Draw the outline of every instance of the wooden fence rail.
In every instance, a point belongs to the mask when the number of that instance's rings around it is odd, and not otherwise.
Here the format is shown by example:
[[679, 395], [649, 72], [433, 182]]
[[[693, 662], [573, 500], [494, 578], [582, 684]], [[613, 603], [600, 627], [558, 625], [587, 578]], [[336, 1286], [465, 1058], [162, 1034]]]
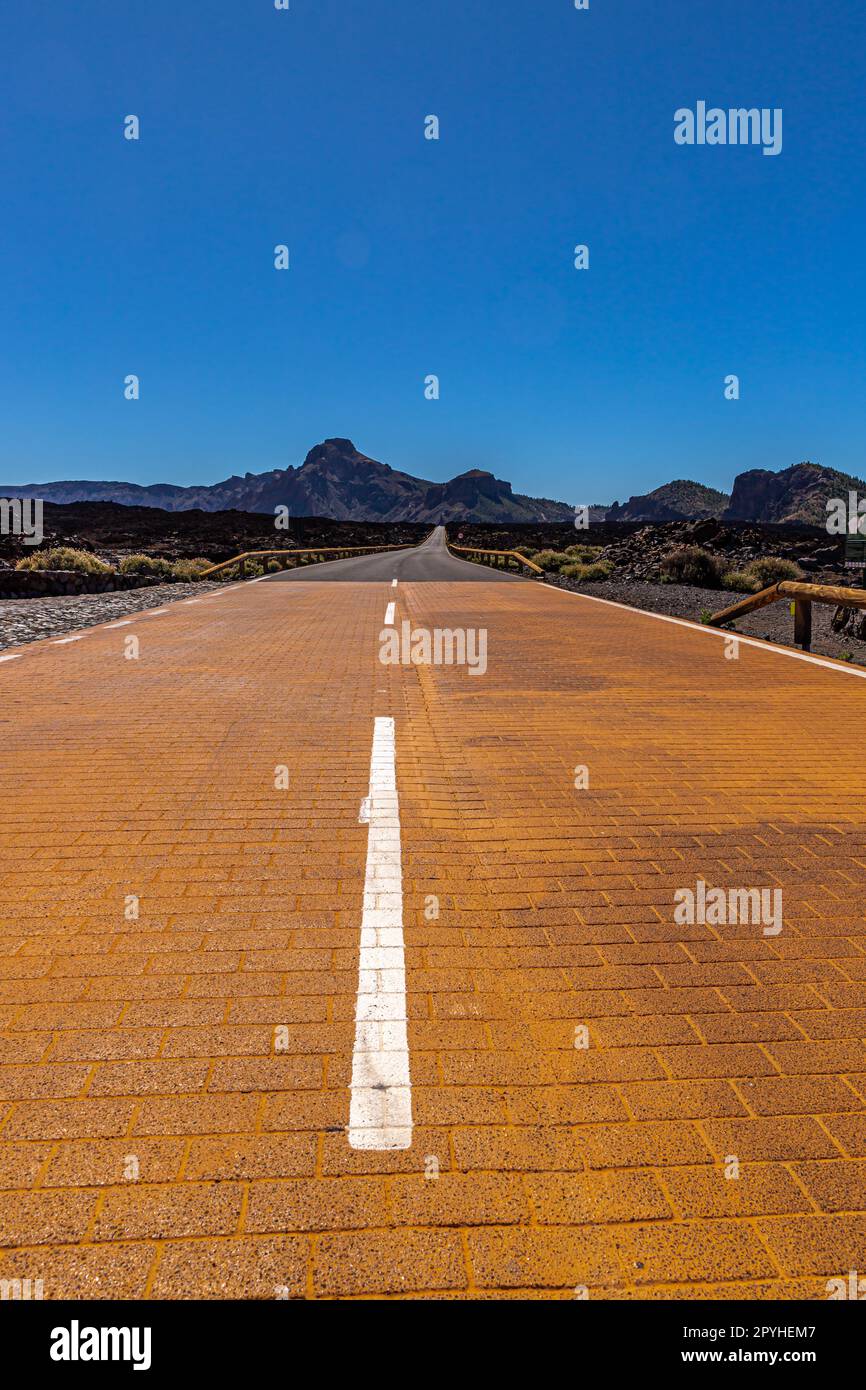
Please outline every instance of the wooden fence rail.
[[848, 608], [866, 609], [866, 590], [830, 585], [818, 585], [797, 581], [785, 580], [744, 598], [716, 613], [708, 621], [709, 626], [722, 627], [745, 615], [777, 601], [791, 600], [794, 614], [794, 642], [805, 651], [811, 650], [812, 620], [812, 603], [817, 602]]
[[300, 564], [316, 563], [325, 558], [330, 559], [350, 558], [356, 555], [368, 553], [377, 553], [399, 549], [413, 548], [409, 542], [398, 545], [385, 545], [330, 547], [316, 547], [308, 549], [292, 549], [266, 550], [246, 552], [213, 566], [201, 574], [200, 578], [210, 578], [228, 568], [238, 565], [241, 578], [245, 577], [247, 561], [269, 556], [282, 562], [282, 569], [294, 567]]
[[[525, 566], [538, 575], [543, 575], [543, 569], [517, 551], [509, 551], [487, 550], [474, 547], [459, 546], [452, 544], [449, 540], [448, 545], [449, 550], [466, 554], [472, 557], [478, 557], [481, 563], [491, 563], [493, 567], [512, 568], [519, 568], [521, 564]], [[512, 567], [511, 561], [515, 562]]]

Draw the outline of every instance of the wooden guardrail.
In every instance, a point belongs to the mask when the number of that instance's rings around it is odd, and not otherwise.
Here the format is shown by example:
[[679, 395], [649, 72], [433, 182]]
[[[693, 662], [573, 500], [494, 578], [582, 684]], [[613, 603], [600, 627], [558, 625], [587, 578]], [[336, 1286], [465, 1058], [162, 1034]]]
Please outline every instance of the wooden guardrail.
[[456, 552], [461, 552], [474, 557], [479, 557], [482, 563], [489, 563], [480, 557], [493, 557], [493, 567], [511, 568], [511, 560], [517, 562], [514, 567], [519, 568], [520, 563], [539, 575], [544, 575], [543, 569], [517, 551], [484, 550], [474, 547], [457, 546], [447, 541], [449, 550]]
[[866, 590], [857, 590], [839, 586], [810, 584], [798, 581], [782, 581], [741, 600], [713, 615], [708, 621], [709, 626], [722, 627], [740, 617], [777, 601], [791, 599], [794, 617], [794, 640], [805, 652], [811, 649], [812, 620], [811, 606], [814, 601], [843, 607], [866, 609]]
[[350, 558], [355, 555], [411, 548], [411, 542], [398, 545], [384, 545], [333, 547], [318, 547], [307, 549], [286, 549], [245, 552], [231, 559], [221, 562], [202, 572], [200, 578], [210, 578], [228, 568], [238, 565], [241, 578], [246, 576], [246, 562], [264, 557], [271, 557], [283, 562], [281, 568], [295, 568], [302, 564], [316, 563], [325, 558], [331, 559]]

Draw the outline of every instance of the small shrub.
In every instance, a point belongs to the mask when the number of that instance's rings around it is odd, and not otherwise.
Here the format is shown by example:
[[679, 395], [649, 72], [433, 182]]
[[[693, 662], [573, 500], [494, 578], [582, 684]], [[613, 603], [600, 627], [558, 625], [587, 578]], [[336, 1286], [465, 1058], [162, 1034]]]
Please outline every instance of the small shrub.
[[597, 577], [600, 579], [607, 579], [615, 568], [614, 562], [609, 560], [598, 560], [588, 566], [587, 580]]
[[120, 563], [120, 573], [135, 576], [150, 576], [170, 580], [174, 578], [174, 567], [171, 561], [161, 558], [153, 557], [142, 554], [134, 554], [123, 558]]
[[541, 550], [533, 557], [535, 563], [545, 570], [560, 571], [562, 566], [570, 562], [571, 556], [565, 552], [559, 552], [551, 550]]
[[15, 568], [19, 570], [64, 570], [87, 574], [106, 574], [113, 573], [112, 567], [95, 556], [88, 552], [69, 547], [56, 547], [45, 550], [41, 550], [19, 561]]
[[585, 564], [593, 563], [601, 553], [602, 547], [583, 544], [576, 544], [567, 548], [566, 553], [576, 561]]
[[705, 549], [695, 546], [686, 546], [673, 551], [663, 558], [660, 567], [660, 575], [662, 582], [669, 582], [689, 584], [701, 587], [714, 588], [721, 587], [722, 565], [718, 558]]
[[760, 588], [765, 588], [769, 586], [786, 580], [790, 581], [803, 579], [804, 573], [796, 563], [783, 558], [770, 556], [757, 559], [748, 565], [746, 572], [754, 578]]
[[282, 567], [279, 561], [275, 559], [270, 559], [267, 563], [267, 570], [272, 573], [279, 572], [282, 568]]
[[579, 582], [599, 582], [607, 579], [613, 570], [614, 566], [611, 561], [601, 561], [591, 564], [586, 564], [575, 562], [563, 565], [560, 571], [562, 576], [573, 579]]
[[184, 582], [192, 582], [201, 578], [204, 570], [210, 568], [211, 562], [203, 558], [196, 558], [192, 559], [180, 559], [172, 564], [172, 577], [175, 581]]
[[240, 564], [235, 564], [213, 576], [214, 580], [226, 582], [236, 582], [240, 580], [262, 577], [265, 572], [264, 566], [256, 561], [246, 560], [245, 573], [241, 573]]
[[750, 593], [758, 592], [762, 585], [756, 578], [747, 571], [729, 571], [723, 576], [722, 587], [727, 590]]

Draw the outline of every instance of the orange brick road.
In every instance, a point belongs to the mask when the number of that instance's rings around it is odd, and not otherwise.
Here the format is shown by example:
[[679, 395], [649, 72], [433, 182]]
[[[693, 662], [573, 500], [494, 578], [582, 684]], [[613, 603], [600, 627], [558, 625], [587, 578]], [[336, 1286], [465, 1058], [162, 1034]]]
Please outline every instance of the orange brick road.
[[[826, 1280], [866, 1268], [866, 846], [863, 773], [864, 681], [753, 646], [727, 661], [723, 638], [527, 584], [310, 584], [254, 584], [66, 644], [36, 643], [0, 668], [0, 1279], [43, 1278], [46, 1296], [149, 1298], [401, 1295], [629, 1298], [826, 1297]], [[353, 1151], [347, 1133], [367, 827], [359, 823], [376, 714], [395, 718], [414, 1133], [408, 1150]], [[385, 604], [393, 598], [400, 618], [434, 627], [487, 627], [488, 674], [478, 678], [457, 667], [382, 667], [376, 657]], [[676, 925], [673, 893], [697, 883], [783, 889], [784, 931], [767, 938], [759, 925]], [[139, 660], [122, 655], [128, 634], [141, 640]], [[574, 788], [577, 765], [589, 768], [589, 789]], [[273, 786], [279, 764], [290, 769], [288, 790]]]

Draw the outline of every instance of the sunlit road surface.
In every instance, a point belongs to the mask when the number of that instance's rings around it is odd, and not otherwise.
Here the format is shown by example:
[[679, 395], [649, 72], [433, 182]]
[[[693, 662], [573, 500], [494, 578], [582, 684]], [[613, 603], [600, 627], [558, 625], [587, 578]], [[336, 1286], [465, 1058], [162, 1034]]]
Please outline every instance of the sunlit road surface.
[[[827, 1281], [863, 1269], [866, 1249], [866, 847], [863, 774], [864, 682], [852, 672], [743, 641], [734, 660], [725, 636], [453, 564], [444, 579], [414, 579], [407, 555], [393, 556], [361, 579], [253, 583], [83, 633], [79, 642], [21, 647], [0, 668], [0, 1184], [0, 1280], [43, 1279], [45, 1298], [352, 1297], [827, 1298]], [[385, 611], [393, 602], [393, 628], [486, 630], [486, 666], [381, 664]], [[782, 924], [703, 921], [697, 886], [782, 890]], [[695, 894], [694, 921], [675, 920], [681, 889]]]

